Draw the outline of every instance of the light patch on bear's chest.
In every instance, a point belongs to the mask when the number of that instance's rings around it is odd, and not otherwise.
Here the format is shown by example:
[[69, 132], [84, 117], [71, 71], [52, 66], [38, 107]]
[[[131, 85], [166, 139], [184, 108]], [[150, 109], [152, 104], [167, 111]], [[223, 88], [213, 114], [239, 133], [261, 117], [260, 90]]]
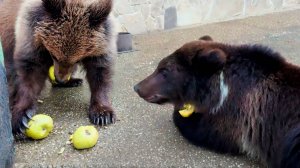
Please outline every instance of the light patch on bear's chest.
[[212, 109], [212, 113], [216, 113], [222, 106], [227, 97], [229, 92], [229, 88], [227, 84], [225, 84], [224, 77], [224, 75], [222, 71], [219, 77], [220, 83], [219, 81], [220, 85], [220, 96], [218, 104]]

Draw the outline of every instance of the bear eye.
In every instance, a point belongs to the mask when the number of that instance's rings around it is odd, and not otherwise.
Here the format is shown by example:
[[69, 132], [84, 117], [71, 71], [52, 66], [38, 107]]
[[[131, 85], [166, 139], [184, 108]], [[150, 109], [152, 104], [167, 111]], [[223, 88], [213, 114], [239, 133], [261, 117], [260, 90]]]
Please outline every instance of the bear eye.
[[161, 69], [160, 72], [165, 79], [168, 75], [169, 70], [167, 69]]

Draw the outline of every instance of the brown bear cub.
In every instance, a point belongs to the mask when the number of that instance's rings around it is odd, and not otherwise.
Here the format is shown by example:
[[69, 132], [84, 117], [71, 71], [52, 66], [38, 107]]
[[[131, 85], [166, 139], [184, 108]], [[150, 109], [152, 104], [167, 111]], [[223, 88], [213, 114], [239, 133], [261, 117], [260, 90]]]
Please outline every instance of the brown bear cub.
[[112, 0], [28, 0], [24, 1], [18, 0], [6, 0], [1, 4], [0, 11], [0, 34], [3, 46], [8, 79], [10, 83], [10, 104], [12, 108], [12, 124], [14, 133], [18, 133], [23, 132], [29, 119], [36, 111], [37, 99], [43, 87], [48, 76], [48, 69], [53, 64], [55, 68], [55, 75], [57, 86], [72, 87], [81, 85], [83, 81], [69, 76], [75, 71], [77, 63], [83, 65], [90, 88], [91, 92], [91, 97], [89, 111], [89, 115], [90, 121], [94, 124], [104, 125], [114, 123], [116, 118], [109, 99], [108, 94], [111, 86], [112, 64], [112, 58], [116, 53], [116, 41], [113, 18], [110, 14], [112, 7]]
[[[277, 53], [266, 47], [258, 45], [243, 45], [237, 46], [214, 42], [209, 36], [205, 36], [198, 41], [194, 41], [186, 44], [161, 61], [154, 73], [142, 81], [134, 87], [139, 96], [149, 102], [158, 104], [169, 103], [174, 104], [174, 112], [173, 116], [174, 122], [184, 137], [195, 144], [218, 152], [235, 154], [244, 153], [261, 160], [267, 167], [281, 168], [300, 167], [300, 68], [287, 62]], [[184, 118], [178, 112], [185, 102], [195, 105], [195, 111], [191, 116]]]

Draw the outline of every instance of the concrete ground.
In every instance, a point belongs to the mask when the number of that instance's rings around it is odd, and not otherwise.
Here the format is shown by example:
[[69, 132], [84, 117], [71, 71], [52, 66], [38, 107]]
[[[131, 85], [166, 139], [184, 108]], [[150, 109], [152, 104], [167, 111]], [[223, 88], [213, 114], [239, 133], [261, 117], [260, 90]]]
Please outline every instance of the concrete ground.
[[[295, 10], [262, 16], [252, 17], [245, 19], [178, 29], [165, 32], [158, 32], [134, 37], [134, 52], [119, 54], [116, 59], [114, 81], [114, 87], [111, 95], [114, 107], [119, 120], [116, 124], [104, 128], [98, 127], [100, 137], [96, 146], [91, 149], [78, 151], [66, 144], [70, 133], [82, 125], [89, 125], [87, 114], [90, 93], [86, 81], [82, 87], [67, 89], [52, 88], [48, 82], [41, 96], [44, 103], [40, 104], [38, 112], [51, 115], [55, 122], [54, 132], [46, 139], [39, 141], [33, 141], [29, 140], [16, 142], [16, 152], [15, 167], [115, 167], [227, 167], [262, 167], [259, 163], [244, 156], [231, 156], [218, 154], [189, 144], [176, 130], [171, 119], [172, 109], [171, 105], [160, 106], [146, 103], [133, 92], [133, 85], [135, 84], [153, 71], [160, 60], [188, 41], [194, 40], [203, 35], [209, 34], [217, 41], [237, 44], [242, 43], [258, 43], [269, 45], [293, 62], [300, 65], [300, 10]], [[65, 151], [61, 154], [58, 153], [63, 147]], [[84, 75], [79, 72], [79, 76]]]

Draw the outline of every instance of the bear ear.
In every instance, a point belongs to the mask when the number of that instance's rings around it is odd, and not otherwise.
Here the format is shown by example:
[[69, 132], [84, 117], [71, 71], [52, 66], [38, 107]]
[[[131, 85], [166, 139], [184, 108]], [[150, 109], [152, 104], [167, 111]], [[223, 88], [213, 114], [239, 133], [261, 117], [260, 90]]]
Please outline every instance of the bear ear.
[[197, 73], [198, 72], [207, 74], [211, 74], [216, 72], [222, 70], [226, 62], [226, 55], [222, 50], [218, 49], [213, 49], [209, 51], [204, 53], [201, 50], [197, 52], [195, 56], [191, 59], [193, 69], [195, 69]]
[[200, 36], [199, 40], [209, 41], [213, 41], [213, 39], [208, 35], [206, 35], [201, 37]]
[[99, 26], [108, 16], [110, 13], [112, 9], [112, 0], [101, 0], [92, 4], [88, 7], [87, 11], [89, 14], [89, 19], [90, 27], [95, 28]]
[[61, 16], [63, 8], [64, 9], [66, 5], [66, 4], [65, 0], [42, 0], [42, 3], [47, 13], [48, 12], [51, 16], [51, 17], [55, 19]]

